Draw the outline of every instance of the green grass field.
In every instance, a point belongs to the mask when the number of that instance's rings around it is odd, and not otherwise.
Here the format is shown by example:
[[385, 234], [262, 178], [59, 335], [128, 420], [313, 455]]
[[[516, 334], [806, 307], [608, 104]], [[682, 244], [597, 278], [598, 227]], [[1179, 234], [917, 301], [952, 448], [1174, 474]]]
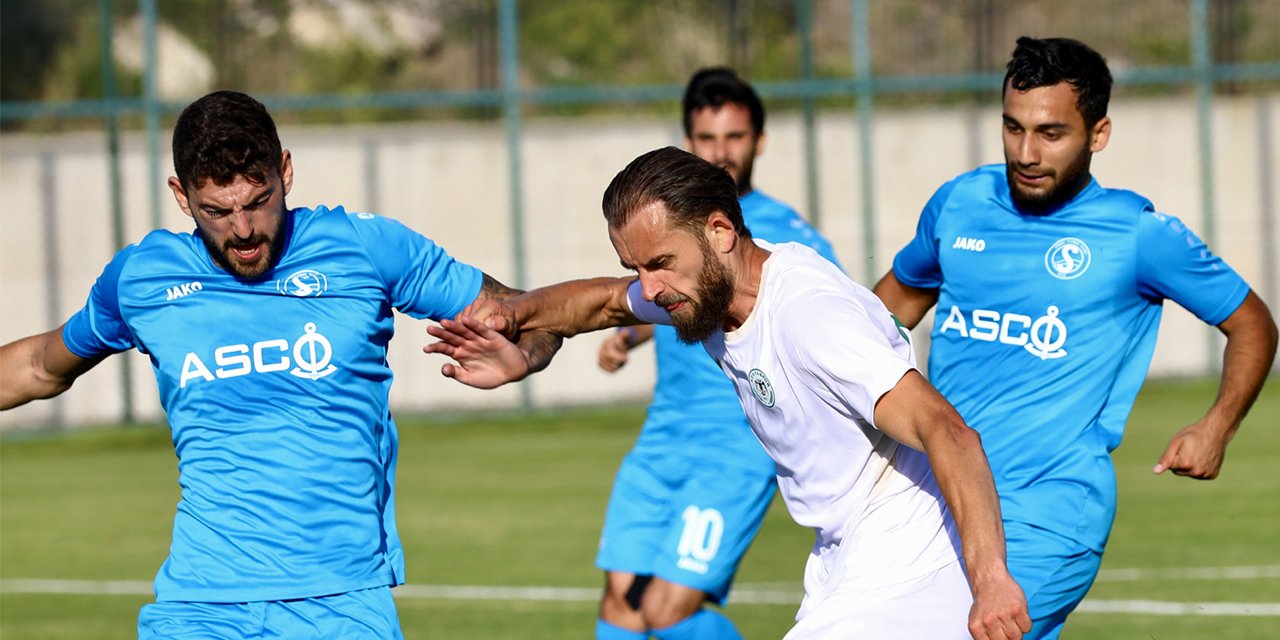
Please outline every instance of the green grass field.
[[[632, 441], [644, 414], [641, 406], [440, 421], [401, 419], [398, 513], [411, 586], [556, 587], [561, 598], [507, 599], [491, 590], [472, 597], [402, 589], [398, 602], [406, 637], [441, 639], [509, 638], [527, 640], [591, 637], [596, 605], [590, 600], [603, 579], [592, 564], [599, 526], [615, 466]], [[1149, 473], [1170, 434], [1204, 412], [1215, 390], [1209, 383], [1152, 383], [1144, 390], [1116, 459], [1121, 490], [1120, 511], [1100, 580], [1086, 602], [1256, 603], [1271, 611], [1269, 616], [1077, 612], [1067, 627], [1066, 638], [1159, 640], [1280, 638], [1280, 506], [1280, 389], [1273, 380], [1229, 451], [1224, 476], [1210, 483]], [[134, 637], [137, 610], [150, 596], [33, 593], [19, 581], [52, 580], [149, 582], [167, 552], [173, 508], [178, 496], [175, 461], [166, 431], [155, 427], [130, 427], [54, 436], [4, 439], [0, 453], [0, 637], [7, 639], [105, 639]], [[740, 601], [727, 609], [748, 638], [780, 638], [789, 627], [801, 591], [799, 578], [812, 535], [792, 523], [779, 503], [773, 510], [739, 575]], [[1197, 568], [1253, 567], [1264, 577], [1207, 577], [1179, 570]], [[750, 594], [794, 594], [793, 601], [767, 605], [747, 601]]]

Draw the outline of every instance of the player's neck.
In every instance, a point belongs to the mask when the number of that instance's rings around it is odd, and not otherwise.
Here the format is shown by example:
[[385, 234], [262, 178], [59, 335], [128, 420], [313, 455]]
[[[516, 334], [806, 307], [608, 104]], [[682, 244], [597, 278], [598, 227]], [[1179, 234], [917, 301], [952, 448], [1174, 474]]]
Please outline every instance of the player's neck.
[[734, 295], [725, 319], [724, 331], [734, 331], [742, 326], [755, 308], [762, 282], [764, 265], [771, 252], [749, 240], [740, 240], [739, 247], [735, 250], [733, 270], [734, 274]]

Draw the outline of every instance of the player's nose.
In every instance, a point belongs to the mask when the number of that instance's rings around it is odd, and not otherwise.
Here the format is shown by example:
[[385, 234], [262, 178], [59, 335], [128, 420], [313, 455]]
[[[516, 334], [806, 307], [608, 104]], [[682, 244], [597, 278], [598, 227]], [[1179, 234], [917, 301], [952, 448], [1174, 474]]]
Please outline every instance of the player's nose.
[[641, 270], [639, 273], [642, 295], [645, 300], [652, 301], [663, 291], [663, 287], [654, 274]]
[[238, 239], [249, 239], [253, 234], [253, 226], [251, 217], [247, 211], [240, 209], [230, 214], [231, 231]]

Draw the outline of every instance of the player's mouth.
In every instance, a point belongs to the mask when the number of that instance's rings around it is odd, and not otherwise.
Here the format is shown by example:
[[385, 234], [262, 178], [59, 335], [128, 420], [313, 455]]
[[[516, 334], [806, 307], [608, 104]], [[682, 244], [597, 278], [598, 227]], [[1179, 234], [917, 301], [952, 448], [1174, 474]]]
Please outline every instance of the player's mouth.
[[257, 261], [262, 257], [266, 244], [265, 242], [256, 242], [256, 243], [245, 245], [233, 245], [228, 248], [228, 253], [236, 258], [239, 262], [252, 263]]
[[1047, 184], [1052, 174], [1047, 173], [1039, 174], [1031, 174], [1020, 171], [1015, 171], [1014, 174], [1019, 184], [1031, 187], [1040, 187]]

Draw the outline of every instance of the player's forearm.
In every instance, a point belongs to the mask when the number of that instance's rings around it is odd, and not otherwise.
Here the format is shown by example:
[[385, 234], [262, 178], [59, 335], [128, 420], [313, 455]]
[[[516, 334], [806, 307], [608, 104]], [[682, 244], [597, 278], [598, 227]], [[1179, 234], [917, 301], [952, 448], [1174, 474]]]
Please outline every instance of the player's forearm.
[[1219, 392], [1205, 419], [1222, 431], [1225, 439], [1230, 439], [1257, 397], [1270, 371], [1277, 349], [1277, 327], [1266, 306], [1252, 291], [1238, 310], [1220, 326], [1227, 336]]
[[627, 302], [627, 287], [634, 278], [594, 278], [566, 282], [535, 289], [507, 301], [512, 307], [516, 324], [521, 331], [543, 330], [565, 337], [611, 327], [635, 324], [637, 320], [631, 312]]
[[33, 400], [51, 398], [67, 390], [78, 375], [89, 368], [90, 364], [74, 356], [63, 347], [60, 328], [49, 332], [27, 337], [0, 347], [0, 410], [10, 409]]
[[563, 338], [549, 331], [536, 330], [521, 332], [517, 345], [524, 354], [529, 364], [529, 374], [541, 371], [548, 365], [563, 343]]
[[942, 426], [930, 430], [924, 441], [924, 446], [939, 486], [956, 522], [961, 539], [963, 553], [971, 584], [976, 588], [988, 579], [1003, 577], [1007, 574], [1004, 536], [999, 501], [990, 469], [977, 432], [966, 426], [953, 410], [937, 418]]

